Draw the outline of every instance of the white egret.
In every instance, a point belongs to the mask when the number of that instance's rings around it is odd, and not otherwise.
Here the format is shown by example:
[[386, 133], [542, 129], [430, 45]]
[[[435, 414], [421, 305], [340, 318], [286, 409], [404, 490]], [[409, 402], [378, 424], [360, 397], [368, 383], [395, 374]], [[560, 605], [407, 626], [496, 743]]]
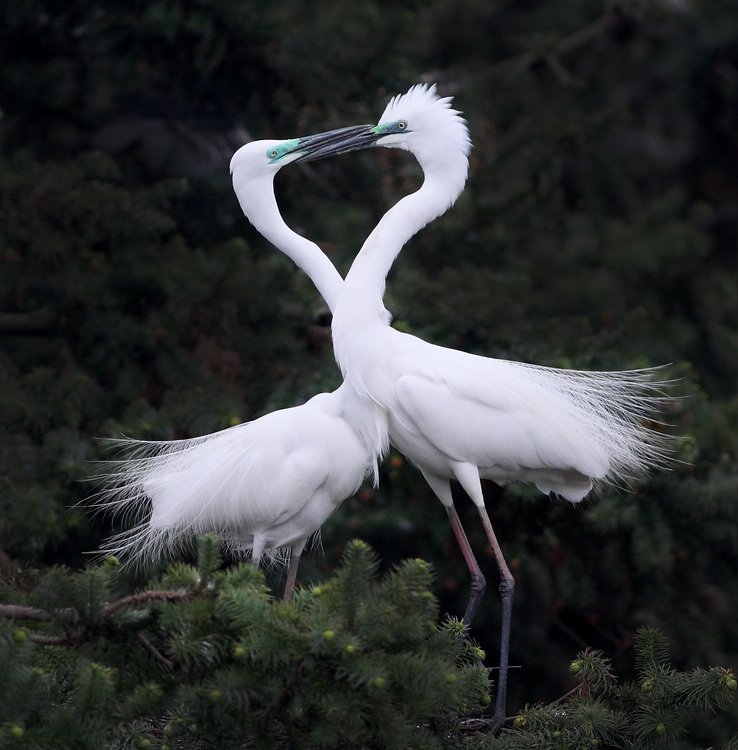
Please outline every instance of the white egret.
[[383, 300], [386, 276], [404, 244], [425, 225], [445, 212], [455, 201], [465, 185], [471, 144], [466, 124], [447, 98], [437, 97], [434, 86], [418, 85], [390, 101], [377, 126], [344, 147], [355, 148], [359, 142], [407, 150], [417, 159], [425, 175], [422, 186], [392, 207], [369, 236], [348, 272], [334, 310], [332, 326], [335, 356], [345, 379], [367, 403], [378, 405], [387, 412], [392, 443], [416, 464], [446, 509], [453, 505], [449, 480], [457, 479], [476, 506], [500, 571], [503, 614], [498, 692], [494, 715], [498, 725], [504, 720], [512, 600], [514, 584], [486, 511], [480, 479], [485, 478], [503, 484], [518, 480], [534, 483], [543, 493], [554, 493], [575, 502], [583, 499], [597, 481], [631, 477], [663, 461], [665, 438], [643, 425], [660, 400], [659, 386], [651, 383], [652, 371], [610, 372], [567, 371], [484, 357], [434, 345], [390, 327]]
[[[209, 435], [188, 440], [155, 442], [124, 439], [112, 442], [132, 452], [130, 458], [110, 463], [111, 471], [103, 477], [109, 483], [98, 506], [132, 515], [147, 511], [146, 520], [108, 540], [102, 551], [117, 555], [130, 555], [134, 559], [152, 559], [204, 532], [217, 532], [233, 551], [250, 553], [256, 565], [265, 553], [274, 555], [286, 548], [291, 555], [284, 595], [285, 601], [291, 597], [301, 554], [307, 541], [345, 498], [354, 493], [373, 466], [376, 480], [376, 464], [367, 446], [387, 445], [386, 417], [382, 411], [357, 399], [350, 386], [345, 383], [335, 391], [317, 395], [303, 405], [270, 413], [256, 420]], [[330, 146], [355, 133], [357, 129], [347, 128], [304, 139], [252, 142], [238, 152], [232, 161], [240, 195], [249, 195], [260, 219], [270, 218], [272, 228], [280, 223], [270, 212], [272, 203], [278, 217], [273, 192], [273, 177], [281, 166], [323, 152], [330, 153]], [[316, 277], [318, 285], [329, 300], [337, 298], [338, 288], [321, 285], [330, 276], [310, 267], [310, 254], [300, 257], [300, 244], [309, 242], [290, 232], [280, 247]], [[327, 264], [343, 283], [332, 265], [321, 253], [315, 257], [319, 266]]]
[[127, 554], [152, 559], [202, 533], [215, 532], [235, 553], [248, 551], [257, 566], [265, 552], [271, 554], [287, 547], [291, 554], [284, 594], [285, 601], [291, 597], [301, 554], [309, 537], [315, 533], [343, 500], [355, 493], [371, 468], [371, 456], [360, 433], [344, 416], [350, 387], [343, 385], [333, 392], [318, 394], [300, 406], [278, 410], [253, 421], [195, 439], [162, 442], [123, 440], [116, 442], [133, 452], [133, 457], [118, 463], [107, 477], [113, 487], [106, 494], [105, 507], [131, 513], [135, 506], [151, 505], [149, 517], [143, 523], [108, 540], [103, 551], [117, 556]]

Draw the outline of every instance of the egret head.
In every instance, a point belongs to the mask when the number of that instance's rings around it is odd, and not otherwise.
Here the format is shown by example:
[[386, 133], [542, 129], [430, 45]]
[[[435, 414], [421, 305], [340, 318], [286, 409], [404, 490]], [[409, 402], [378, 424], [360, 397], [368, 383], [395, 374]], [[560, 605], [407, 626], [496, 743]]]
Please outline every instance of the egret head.
[[461, 116], [460, 112], [451, 107], [452, 97], [438, 97], [435, 85], [418, 84], [411, 87], [407, 93], [393, 97], [388, 104], [373, 131], [378, 137], [376, 146], [403, 148], [414, 153], [432, 145], [438, 148], [457, 149], [468, 156], [471, 149], [471, 142], [466, 122]]
[[234, 190], [245, 215], [260, 232], [270, 238], [270, 227], [283, 225], [274, 194], [274, 179], [278, 171], [286, 165], [301, 161], [308, 161], [367, 147], [377, 139], [373, 133], [368, 143], [367, 136], [373, 126], [366, 125], [338, 129], [307, 137], [284, 140], [262, 140], [249, 142], [237, 150], [233, 156], [230, 165]]
[[317, 159], [375, 146], [404, 149], [416, 157], [427, 178], [432, 175], [442, 179], [451, 195], [457, 196], [466, 181], [468, 170], [468, 158], [471, 148], [471, 142], [466, 122], [458, 111], [451, 107], [451, 97], [441, 97], [437, 95], [435, 85], [418, 84], [411, 87], [407, 93], [393, 97], [388, 104], [377, 125], [346, 128], [344, 132], [334, 131], [323, 136], [333, 136], [321, 144], [318, 140], [309, 151], [306, 159]]
[[413, 154], [427, 175], [435, 169], [444, 173], [447, 180], [455, 173], [463, 183], [468, 171], [468, 158], [471, 148], [471, 142], [466, 122], [458, 111], [451, 107], [451, 97], [441, 97], [437, 95], [435, 85], [418, 84], [410, 88], [407, 93], [392, 97], [373, 132], [377, 137], [376, 146], [404, 149]]

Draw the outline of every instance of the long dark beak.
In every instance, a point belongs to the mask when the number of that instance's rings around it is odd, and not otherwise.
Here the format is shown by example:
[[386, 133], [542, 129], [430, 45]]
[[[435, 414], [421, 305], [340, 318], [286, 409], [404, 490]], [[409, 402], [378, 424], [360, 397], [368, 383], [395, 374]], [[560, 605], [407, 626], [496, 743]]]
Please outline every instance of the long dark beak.
[[363, 125], [342, 128], [298, 139], [297, 145], [292, 149], [292, 153], [301, 152], [300, 156], [293, 161], [311, 161], [367, 148], [373, 146], [382, 135], [374, 133], [375, 125]]

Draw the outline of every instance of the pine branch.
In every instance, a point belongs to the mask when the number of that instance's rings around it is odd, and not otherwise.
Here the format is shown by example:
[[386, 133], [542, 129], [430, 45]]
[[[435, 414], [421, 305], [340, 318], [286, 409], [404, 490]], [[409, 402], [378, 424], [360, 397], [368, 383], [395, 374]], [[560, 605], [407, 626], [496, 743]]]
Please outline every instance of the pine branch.
[[154, 601], [167, 602], [179, 601], [193, 598], [199, 592], [193, 590], [189, 591], [148, 591], [126, 597], [110, 604], [104, 608], [98, 619], [99, 624], [110, 617], [119, 610], [125, 608], [137, 608], [141, 606], [145, 606]]
[[71, 622], [75, 622], [79, 620], [78, 612], [74, 609], [70, 608], [55, 610], [53, 615], [41, 608], [18, 605], [0, 604], [0, 615], [9, 619], [13, 619], [35, 621], [52, 621], [56, 619], [67, 620]]
[[[195, 591], [149, 591], [129, 596], [107, 605], [98, 617], [94, 630], [98, 630], [112, 615], [124, 608], [137, 608], [155, 601], [162, 602], [174, 602], [193, 598], [198, 593]], [[80, 620], [78, 610], [70, 608], [56, 609], [50, 612], [41, 608], [18, 605], [0, 604], [0, 615], [10, 619], [27, 621], [46, 622], [64, 621], [73, 624], [78, 624]], [[28, 637], [35, 643], [42, 645], [67, 646], [81, 643], [89, 636], [91, 629], [79, 626], [64, 636], [39, 633], [30, 633]], [[168, 665], [172, 664], [156, 651], [157, 659]]]

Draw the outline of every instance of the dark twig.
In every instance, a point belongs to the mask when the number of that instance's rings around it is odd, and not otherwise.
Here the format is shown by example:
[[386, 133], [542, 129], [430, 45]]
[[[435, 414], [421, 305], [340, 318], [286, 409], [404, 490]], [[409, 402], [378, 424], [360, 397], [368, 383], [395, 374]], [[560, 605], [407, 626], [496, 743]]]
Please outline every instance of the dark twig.
[[152, 654], [154, 658], [165, 666], [169, 671], [174, 670], [175, 664], [161, 653], [148, 639], [143, 633], [138, 633], [138, 639], [148, 651]]
[[614, 28], [618, 20], [611, 14], [604, 14], [598, 19], [579, 30], [552, 43], [548, 49], [537, 51], [526, 51], [501, 61], [490, 68], [484, 75], [516, 77], [540, 62], [545, 62], [563, 84], [580, 87], [581, 83], [568, 72], [561, 61], [561, 57], [600, 38]]

